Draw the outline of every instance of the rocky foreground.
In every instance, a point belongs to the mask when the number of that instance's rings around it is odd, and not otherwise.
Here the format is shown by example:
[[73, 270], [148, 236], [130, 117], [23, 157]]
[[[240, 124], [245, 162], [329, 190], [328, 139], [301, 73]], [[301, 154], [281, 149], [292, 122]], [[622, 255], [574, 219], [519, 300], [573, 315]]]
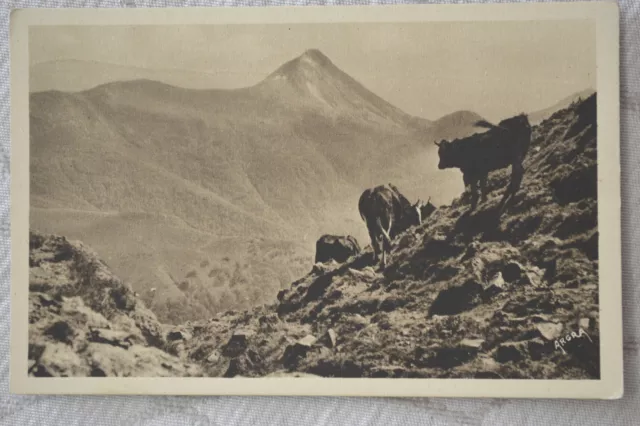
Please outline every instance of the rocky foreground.
[[243, 312], [229, 311], [207, 320], [176, 326], [162, 326], [128, 286], [120, 281], [87, 247], [60, 237], [31, 233], [30, 331], [29, 342], [30, 375], [41, 376], [226, 376], [311, 375], [329, 377], [403, 377], [582, 379], [599, 378], [598, 257], [596, 136], [596, 95], [558, 112], [535, 128], [521, 191], [502, 215], [497, 207], [509, 177], [509, 169], [490, 174], [488, 199], [470, 214], [466, 195], [435, 211], [421, 227], [409, 230], [395, 240], [390, 263], [384, 272], [372, 269], [370, 249], [344, 263], [315, 264], [310, 273], [279, 293], [277, 303]]

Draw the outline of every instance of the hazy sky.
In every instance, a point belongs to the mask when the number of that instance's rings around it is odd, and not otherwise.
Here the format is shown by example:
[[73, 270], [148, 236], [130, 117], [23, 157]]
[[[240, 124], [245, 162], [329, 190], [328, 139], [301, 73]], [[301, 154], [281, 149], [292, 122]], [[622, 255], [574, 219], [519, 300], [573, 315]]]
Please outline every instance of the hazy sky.
[[[282, 64], [310, 48], [318, 48], [338, 66], [380, 96], [409, 113], [432, 119], [457, 110], [470, 109], [492, 119], [545, 108], [567, 95], [596, 86], [595, 26], [592, 21], [520, 21], [516, 22], [361, 24], [169, 26], [120, 27], [116, 26], [33, 27], [30, 34], [31, 64], [60, 60], [87, 60], [171, 72], [175, 80], [175, 69], [203, 72], [211, 74], [200, 82], [191, 72], [184, 85], [191, 87], [235, 88], [255, 84]], [[96, 74], [95, 79], [98, 84], [110, 79], [107, 73]]]

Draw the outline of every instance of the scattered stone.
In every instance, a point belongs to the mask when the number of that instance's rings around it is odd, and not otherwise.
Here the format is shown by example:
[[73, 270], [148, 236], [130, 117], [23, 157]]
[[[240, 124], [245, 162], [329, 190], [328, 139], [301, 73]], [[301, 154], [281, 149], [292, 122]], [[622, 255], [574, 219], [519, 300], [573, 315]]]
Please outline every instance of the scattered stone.
[[297, 345], [301, 345], [306, 347], [310, 347], [315, 343], [317, 339], [313, 336], [312, 335], [308, 335], [303, 338], [297, 341], [296, 343]]
[[371, 376], [373, 378], [400, 378], [407, 377], [408, 373], [406, 368], [401, 366], [383, 366], [372, 369]]
[[228, 368], [224, 374], [224, 378], [229, 378], [234, 377], [243, 376], [243, 373], [250, 370], [253, 364], [246, 356], [242, 355], [232, 359], [229, 362]]
[[427, 348], [416, 348], [416, 365], [423, 367], [449, 369], [461, 365], [470, 361], [475, 358], [478, 352], [478, 347], [459, 345], [457, 346], [435, 346]]
[[50, 336], [59, 341], [64, 343], [71, 344], [73, 337], [75, 333], [69, 324], [65, 321], [57, 321], [48, 328], [45, 332], [45, 334]]
[[548, 341], [553, 341], [561, 337], [563, 330], [563, 326], [564, 325], [550, 322], [544, 322], [536, 325], [536, 329], [543, 338]]
[[498, 362], [503, 363], [524, 360], [525, 356], [522, 345], [514, 343], [506, 343], [498, 347], [495, 354], [495, 358]]
[[510, 262], [503, 268], [502, 273], [503, 278], [508, 282], [515, 282], [519, 280], [523, 273], [524, 269], [522, 265], [518, 262]]
[[249, 338], [253, 333], [246, 331], [236, 331], [231, 337], [227, 344], [223, 347], [222, 354], [228, 357], [235, 357], [243, 353], [247, 349]]
[[389, 312], [400, 308], [406, 306], [410, 302], [410, 298], [406, 297], [389, 297], [381, 302], [378, 309], [385, 312]]
[[542, 284], [545, 273], [546, 272], [536, 267], [532, 267], [527, 271], [526, 271], [521, 280], [521, 284], [530, 285], [534, 287], [540, 287]]
[[270, 314], [261, 316], [259, 319], [259, 323], [261, 327], [268, 326], [272, 326], [277, 324], [280, 320], [277, 314], [273, 313]]
[[481, 297], [483, 290], [483, 286], [475, 281], [471, 280], [459, 286], [449, 288], [441, 291], [433, 302], [429, 309], [429, 316], [436, 315], [454, 315], [472, 309], [482, 302]]
[[584, 330], [586, 330], [590, 329], [591, 319], [589, 318], [581, 318], [579, 321], [579, 327]]
[[309, 368], [307, 372], [313, 374], [324, 377], [358, 378], [363, 377], [364, 370], [363, 366], [350, 360], [326, 359], [320, 359], [316, 365]]
[[90, 341], [98, 343], [108, 344], [121, 347], [126, 349], [133, 345], [130, 339], [130, 334], [125, 332], [106, 329], [92, 329], [89, 334], [88, 339]]
[[484, 292], [483, 296], [485, 299], [489, 298], [489, 299], [500, 293], [504, 291], [506, 284], [499, 271], [484, 289]]
[[183, 331], [172, 331], [167, 334], [167, 340], [170, 341], [183, 340], [187, 340], [191, 339], [192, 336], [187, 332]]
[[45, 307], [52, 306], [52, 305], [57, 306], [59, 305], [59, 302], [57, 301], [49, 295], [47, 294], [40, 294], [39, 297], [40, 302], [44, 308]]
[[107, 377], [107, 375], [105, 371], [99, 367], [95, 366], [94, 365], [91, 369], [90, 376], [93, 377]]
[[359, 330], [365, 327], [369, 324], [369, 321], [361, 315], [360, 314], [356, 314], [350, 317], [350, 322], [356, 326], [356, 330]]
[[536, 314], [538, 315], [533, 315], [530, 317], [530, 321], [533, 323], [549, 322], [550, 317], [548, 315], [540, 314]]
[[220, 358], [220, 354], [218, 351], [214, 351], [206, 358], [207, 362], [213, 363], [217, 362]]
[[501, 310], [497, 310], [492, 317], [492, 323], [500, 324], [504, 324], [508, 322], [509, 318], [507, 314], [506, 314]]
[[327, 331], [322, 338], [320, 342], [324, 344], [328, 347], [331, 348], [335, 348], [337, 343], [337, 335], [334, 329], [331, 328], [327, 330]]
[[288, 294], [288, 290], [286, 289], [282, 289], [284, 290], [280, 290], [277, 294], [277, 299], [278, 301], [282, 301], [287, 294]]
[[506, 284], [501, 272], [498, 272], [489, 282], [489, 286], [494, 286], [500, 289], [504, 288]]
[[527, 349], [530, 356], [533, 360], [537, 361], [541, 359], [549, 354], [554, 350], [553, 346], [550, 342], [546, 342], [540, 338], [536, 338], [531, 340], [527, 341]]
[[54, 343], [46, 344], [43, 352], [37, 364], [31, 372], [36, 376], [46, 377], [61, 376], [87, 376], [90, 371], [88, 366], [72, 348], [68, 344]]
[[315, 337], [311, 335], [307, 335], [292, 345], [287, 346], [284, 353], [282, 361], [284, 366], [288, 368], [291, 368], [296, 366], [300, 358], [304, 357], [311, 348], [316, 341]]
[[479, 350], [482, 346], [485, 341], [484, 339], [463, 339], [459, 344], [460, 347], [467, 349]]

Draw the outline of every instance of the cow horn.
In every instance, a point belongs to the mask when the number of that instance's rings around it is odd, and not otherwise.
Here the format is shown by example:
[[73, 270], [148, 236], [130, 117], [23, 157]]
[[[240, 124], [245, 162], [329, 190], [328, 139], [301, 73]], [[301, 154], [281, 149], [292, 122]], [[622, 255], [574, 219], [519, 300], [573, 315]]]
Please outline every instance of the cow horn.
[[435, 141], [434, 140], [434, 144], [439, 147], [441, 144], [441, 142]]

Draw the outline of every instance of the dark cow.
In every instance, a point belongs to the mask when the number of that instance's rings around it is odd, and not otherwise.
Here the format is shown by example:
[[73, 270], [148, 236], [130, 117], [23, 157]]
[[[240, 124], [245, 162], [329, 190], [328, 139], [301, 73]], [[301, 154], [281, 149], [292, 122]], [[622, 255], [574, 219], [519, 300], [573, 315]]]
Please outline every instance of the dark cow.
[[360, 215], [366, 223], [374, 253], [374, 261], [377, 265], [381, 261], [383, 269], [386, 265], [386, 253], [391, 249], [391, 242], [396, 236], [410, 227], [421, 224], [421, 203], [412, 204], [405, 198], [393, 184], [378, 186], [372, 189], [368, 189], [363, 192], [358, 203]]
[[486, 201], [486, 182], [489, 172], [511, 166], [512, 170], [510, 183], [500, 203], [500, 208], [504, 207], [509, 199], [514, 196], [520, 187], [524, 172], [523, 163], [530, 146], [532, 129], [526, 115], [521, 114], [501, 121], [497, 126], [482, 120], [477, 122], [476, 126], [491, 129], [486, 132], [455, 140], [437, 142], [439, 158], [438, 169], [458, 168], [462, 171], [465, 187], [470, 186], [471, 194], [471, 210], [475, 209], [478, 199], [478, 184], [481, 192], [482, 201]]
[[352, 256], [359, 254], [361, 249], [356, 239], [352, 236], [323, 235], [316, 243], [316, 250], [315, 263], [324, 263], [333, 260], [339, 263], [343, 263]]
[[418, 200], [418, 205], [420, 206], [421, 216], [421, 221], [423, 221], [428, 217], [436, 210], [436, 206], [430, 202], [430, 197], [425, 204], [422, 200]]

